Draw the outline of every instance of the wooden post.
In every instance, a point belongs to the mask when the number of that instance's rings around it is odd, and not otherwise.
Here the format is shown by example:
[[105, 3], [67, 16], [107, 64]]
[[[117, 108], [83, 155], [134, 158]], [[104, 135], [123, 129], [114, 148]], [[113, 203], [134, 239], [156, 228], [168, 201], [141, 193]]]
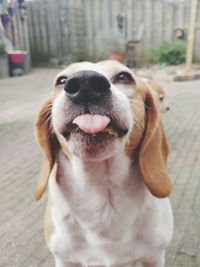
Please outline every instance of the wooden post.
[[197, 10], [197, 4], [198, 0], [191, 0], [191, 4], [190, 19], [188, 31], [187, 51], [186, 54], [186, 68], [188, 72], [191, 69], [193, 54], [194, 39], [195, 31], [196, 16]]

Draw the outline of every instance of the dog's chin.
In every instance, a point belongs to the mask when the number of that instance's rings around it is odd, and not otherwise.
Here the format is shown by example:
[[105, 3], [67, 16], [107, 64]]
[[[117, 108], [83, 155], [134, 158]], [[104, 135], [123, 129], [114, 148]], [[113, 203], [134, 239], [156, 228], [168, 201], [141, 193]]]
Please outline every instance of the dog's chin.
[[117, 147], [122, 143], [121, 138], [118, 137], [107, 132], [103, 132], [95, 134], [95, 135], [84, 133], [80, 131], [72, 131], [68, 137], [67, 138], [65, 137], [67, 148], [71, 154], [73, 154], [82, 159], [85, 160], [91, 161], [102, 160], [106, 159], [112, 156], [115, 152]]

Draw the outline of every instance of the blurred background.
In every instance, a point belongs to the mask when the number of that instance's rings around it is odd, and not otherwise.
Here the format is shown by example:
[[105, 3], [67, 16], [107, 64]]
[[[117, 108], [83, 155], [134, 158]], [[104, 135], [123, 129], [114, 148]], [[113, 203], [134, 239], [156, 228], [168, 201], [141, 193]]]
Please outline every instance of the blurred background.
[[[15, 62], [24, 59], [24, 71], [28, 72], [31, 65], [35, 66], [60, 65], [65, 65], [71, 62], [84, 60], [97, 61], [108, 58], [114, 58], [123, 62], [131, 67], [140, 67], [151, 63], [172, 64], [179, 64], [185, 61], [187, 44], [192, 46], [192, 56], [195, 63], [200, 63], [200, 5], [197, 0], [144, 0], [140, 1], [132, 0], [29, 0], [0, 0], [0, 12], [1, 16], [0, 25], [0, 44], [1, 66], [3, 61], [2, 56], [7, 53], [9, 54], [9, 63]], [[187, 51], [188, 57], [191, 56], [191, 51]], [[22, 55], [19, 55], [19, 50], [22, 50]], [[15, 70], [13, 75], [17, 75]]]

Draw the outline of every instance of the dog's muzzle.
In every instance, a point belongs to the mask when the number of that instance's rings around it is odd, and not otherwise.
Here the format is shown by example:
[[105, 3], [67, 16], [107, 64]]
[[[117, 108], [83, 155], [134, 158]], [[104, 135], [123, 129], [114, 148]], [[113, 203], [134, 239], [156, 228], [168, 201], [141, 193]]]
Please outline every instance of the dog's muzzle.
[[72, 114], [78, 114], [71, 117], [70, 121], [66, 122], [65, 127], [62, 132], [64, 136], [67, 140], [73, 135], [85, 137], [92, 140], [92, 142], [97, 139], [97, 141], [102, 140], [106, 138], [122, 137], [127, 134], [128, 130], [124, 125], [117, 120], [118, 116], [113, 114], [113, 110], [111, 108], [112, 102], [112, 98], [111, 85], [107, 78], [101, 74], [95, 71], [87, 70], [83, 70], [85, 71], [80, 71], [70, 76], [67, 80], [64, 88], [67, 98], [71, 103], [72, 110]]

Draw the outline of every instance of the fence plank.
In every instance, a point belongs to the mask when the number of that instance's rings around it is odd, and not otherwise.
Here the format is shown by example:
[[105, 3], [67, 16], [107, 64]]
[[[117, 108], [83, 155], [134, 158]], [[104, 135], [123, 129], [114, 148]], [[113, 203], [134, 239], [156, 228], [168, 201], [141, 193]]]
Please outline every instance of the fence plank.
[[[198, 29], [200, 28], [196, 29], [195, 34], [196, 32], [194, 43], [194, 52], [193, 59], [195, 63], [200, 62], [200, 48], [199, 50], [200, 46], [200, 29]], [[198, 2], [197, 11], [197, 16], [196, 14], [197, 19], [196, 24], [200, 24], [200, 1]]]
[[112, 28], [114, 32], [117, 32], [119, 30], [117, 22], [117, 15], [118, 15], [123, 12], [122, 11], [120, 8], [120, 4], [119, 0], [111, 0], [110, 3], [111, 1], [112, 11]]
[[132, 17], [133, 15], [131, 5], [132, 7], [131, 3], [132, 5], [132, 0], [127, 0], [126, 5], [127, 15], [126, 13], [127, 21], [127, 37], [126, 35], [127, 40], [131, 40], [132, 38]]
[[86, 39], [86, 43], [89, 54], [92, 55], [94, 54], [93, 36], [92, 22], [91, 15], [91, 10], [90, 6], [91, 8], [90, 1], [88, 0], [83, 0], [84, 2], [84, 11], [86, 27], [86, 35], [87, 33]]
[[[138, 33], [139, 28], [141, 24], [146, 24], [144, 23], [145, 15], [145, 2], [143, 1], [139, 1], [135, 0], [133, 1], [132, 2], [132, 12], [133, 16], [132, 21], [133, 27], [132, 31], [133, 35], [133, 39], [137, 39]], [[150, 11], [151, 13], [151, 10]], [[145, 45], [145, 42], [144, 43]]]
[[173, 3], [169, 2], [170, 1], [165, 1], [164, 8], [165, 8], [164, 21], [164, 27], [165, 31], [164, 32], [163, 41], [167, 41], [169, 42], [173, 40], [173, 31], [174, 15], [174, 7]]
[[38, 11], [38, 20], [40, 24], [40, 35], [42, 48], [43, 54], [48, 56], [49, 54], [48, 48], [47, 33], [46, 21], [45, 10], [46, 1], [43, 1], [40, 5], [40, 7]]
[[32, 23], [33, 37], [33, 47], [32, 45], [33, 50], [32, 51], [33, 57], [34, 59], [36, 54], [37, 55], [39, 51], [41, 51], [39, 35], [39, 27], [37, 19], [37, 7], [38, 3], [36, 2], [32, 2], [31, 5], [32, 5], [31, 14]]
[[197, 8], [198, 0], [192, 0], [191, 3], [190, 24], [189, 22], [188, 41], [187, 47], [186, 60], [186, 64], [187, 70], [190, 70], [192, 62], [192, 60], [194, 53], [193, 49], [194, 47], [195, 29]]
[[152, 42], [153, 46], [160, 46], [162, 42], [162, 33], [163, 25], [162, 21], [163, 15], [162, 0], [154, 0], [152, 3], [153, 7], [153, 11], [152, 16], [153, 14], [152, 20], [153, 24], [152, 22], [153, 31]]
[[60, 4], [60, 14], [59, 21], [60, 23], [61, 47], [60, 46], [61, 51], [63, 64], [64, 62], [68, 63], [70, 60], [70, 55], [69, 57], [70, 51], [70, 33], [69, 26], [70, 28], [69, 21], [69, 3], [64, 0], [62, 0]]
[[145, 24], [145, 31], [144, 46], [143, 46], [145, 50], [147, 50], [151, 49], [152, 45], [153, 28], [152, 25], [153, 21], [152, 20], [152, 0], [146, 0], [145, 3], [145, 16], [144, 20]]

